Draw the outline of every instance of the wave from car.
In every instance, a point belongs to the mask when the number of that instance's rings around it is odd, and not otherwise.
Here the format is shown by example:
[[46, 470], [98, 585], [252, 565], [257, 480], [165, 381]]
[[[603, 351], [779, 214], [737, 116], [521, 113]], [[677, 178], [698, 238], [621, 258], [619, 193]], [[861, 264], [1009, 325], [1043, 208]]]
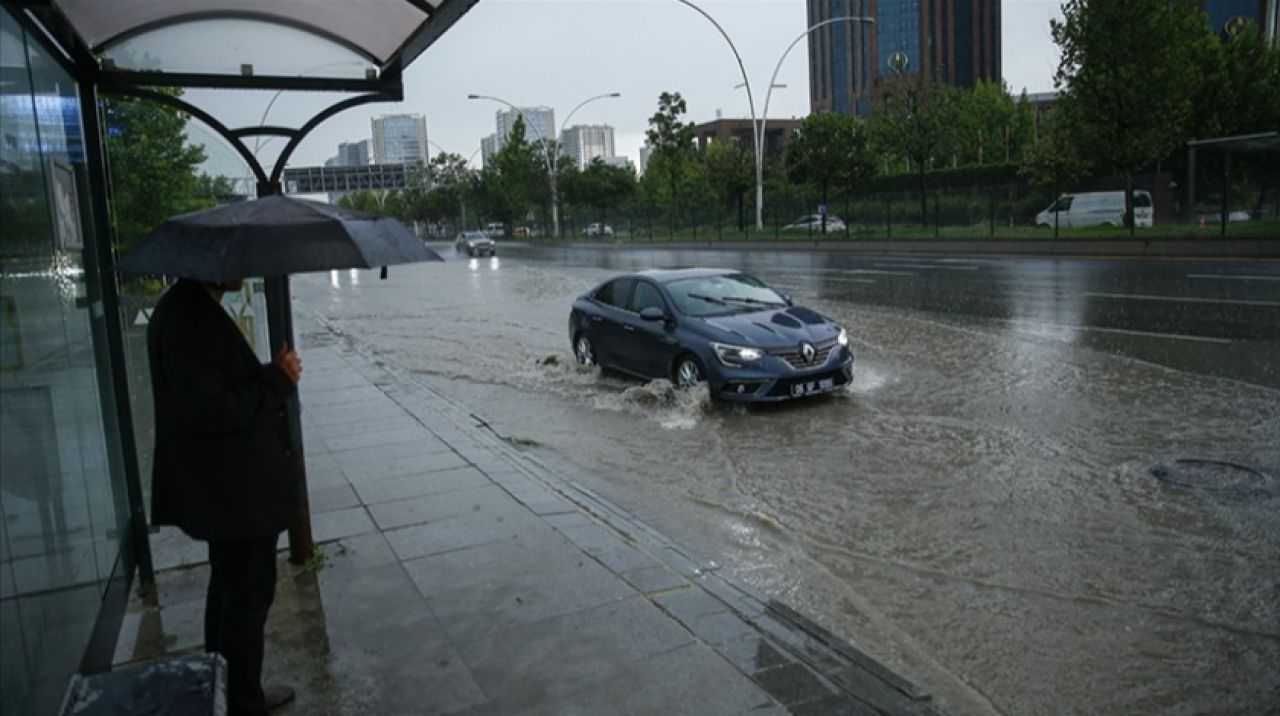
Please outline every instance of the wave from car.
[[725, 269], [692, 268], [673, 270], [652, 270], [615, 277], [576, 299], [569, 317], [569, 339], [579, 365], [596, 365], [646, 379], [665, 378], [686, 389], [706, 381], [713, 399], [770, 402], [842, 390], [851, 383], [853, 359], [846, 330], [818, 312], [798, 305], [749, 274]]

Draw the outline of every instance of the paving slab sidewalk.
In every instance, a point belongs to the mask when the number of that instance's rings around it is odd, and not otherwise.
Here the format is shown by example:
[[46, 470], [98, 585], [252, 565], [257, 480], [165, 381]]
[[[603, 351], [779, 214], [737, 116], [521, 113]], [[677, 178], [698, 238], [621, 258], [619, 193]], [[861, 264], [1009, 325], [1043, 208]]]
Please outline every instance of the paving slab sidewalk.
[[[309, 499], [318, 554], [305, 566], [289, 565], [282, 551], [277, 599], [268, 626], [266, 681], [296, 685], [299, 699], [280, 714], [935, 714], [940, 710], [926, 691], [892, 673], [795, 612], [721, 576], [712, 564], [688, 552], [597, 494], [567, 480], [498, 436], [480, 419], [412, 374], [390, 365], [314, 317], [300, 316], [299, 329], [306, 370], [301, 390]], [[132, 599], [115, 658], [119, 666], [200, 650], [207, 563], [203, 545], [166, 529], [152, 540], [158, 572], [155, 594]]]

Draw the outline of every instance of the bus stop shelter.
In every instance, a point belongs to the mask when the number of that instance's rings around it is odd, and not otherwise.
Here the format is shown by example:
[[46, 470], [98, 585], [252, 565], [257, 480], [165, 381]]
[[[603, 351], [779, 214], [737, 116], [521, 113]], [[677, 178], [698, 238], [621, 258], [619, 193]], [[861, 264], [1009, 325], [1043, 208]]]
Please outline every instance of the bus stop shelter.
[[1269, 156], [1271, 162], [1280, 162], [1280, 132], [1274, 131], [1247, 135], [1196, 140], [1187, 143], [1188, 151], [1185, 220], [1188, 224], [1194, 224], [1197, 189], [1197, 157], [1202, 153], [1219, 153], [1223, 157], [1221, 183], [1220, 222], [1220, 235], [1225, 236], [1229, 213], [1229, 189], [1231, 178], [1233, 156]]
[[[281, 177], [291, 156], [312, 130], [341, 111], [371, 103], [402, 100], [404, 71], [453, 26], [479, 0], [363, 0], [356, 2], [301, 0], [0, 0], [5, 13], [5, 52], [6, 86], [30, 85], [32, 47], [75, 85], [60, 90], [83, 135], [75, 140], [74, 180], [80, 188], [79, 210], [84, 245], [73, 245], [74, 261], [83, 267], [84, 296], [75, 305], [90, 308], [99, 399], [106, 419], [101, 437], [120, 458], [107, 470], [113, 485], [122, 474], [127, 496], [115, 507], [122, 535], [117, 568], [101, 581], [104, 593], [80, 667], [83, 672], [101, 668], [117, 632], [133, 575], [151, 583], [153, 575], [126, 360], [109, 195], [105, 134], [99, 102], [106, 97], [139, 99], [176, 108], [226, 141], [253, 174], [258, 197], [281, 193]], [[272, 344], [293, 343], [288, 276], [266, 279], [269, 334]], [[268, 123], [266, 110], [256, 122], [228, 121], [226, 110], [253, 100], [270, 108], [281, 98], [309, 98], [306, 109], [289, 123]], [[299, 525], [290, 530], [290, 559], [303, 561], [312, 551], [309, 513], [305, 510]], [[271, 162], [262, 162], [255, 150], [272, 138], [280, 149]], [[291, 426], [302, 447], [297, 399], [291, 409]], [[299, 458], [297, 478], [305, 484], [305, 462]], [[37, 139], [32, 152], [45, 152]]]

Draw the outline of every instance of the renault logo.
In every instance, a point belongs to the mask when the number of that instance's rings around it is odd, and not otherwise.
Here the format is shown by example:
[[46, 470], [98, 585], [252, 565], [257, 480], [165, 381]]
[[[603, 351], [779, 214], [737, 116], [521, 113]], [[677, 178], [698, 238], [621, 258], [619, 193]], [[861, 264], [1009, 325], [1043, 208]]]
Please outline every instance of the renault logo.
[[815, 360], [816, 350], [812, 344], [804, 341], [801, 345], [800, 350], [801, 355], [806, 363], [811, 363]]

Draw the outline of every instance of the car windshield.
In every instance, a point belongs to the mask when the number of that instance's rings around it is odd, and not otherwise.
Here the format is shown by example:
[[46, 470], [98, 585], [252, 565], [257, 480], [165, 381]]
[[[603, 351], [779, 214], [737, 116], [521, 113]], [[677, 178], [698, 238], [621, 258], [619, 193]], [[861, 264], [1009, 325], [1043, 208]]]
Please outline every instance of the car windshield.
[[741, 313], [785, 306], [786, 302], [781, 296], [754, 277], [746, 274], [726, 274], [674, 280], [665, 285], [676, 305], [678, 311], [686, 315], [698, 317]]

